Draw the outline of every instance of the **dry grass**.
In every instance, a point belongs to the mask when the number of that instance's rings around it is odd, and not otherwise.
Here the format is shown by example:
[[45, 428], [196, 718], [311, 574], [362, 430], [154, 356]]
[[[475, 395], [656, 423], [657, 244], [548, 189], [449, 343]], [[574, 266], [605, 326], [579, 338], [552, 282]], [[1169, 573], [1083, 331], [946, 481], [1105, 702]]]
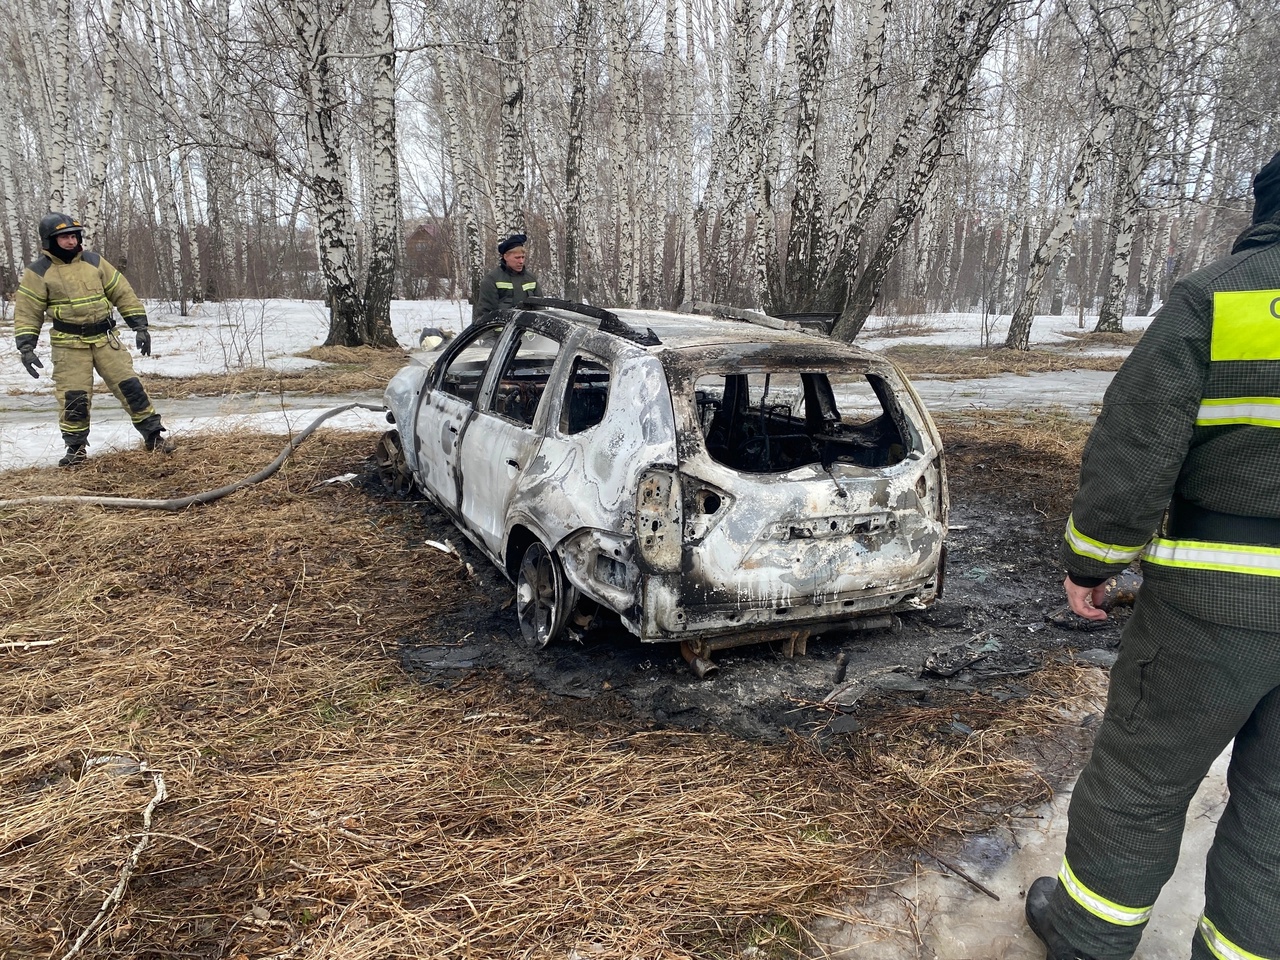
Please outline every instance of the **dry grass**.
[[185, 399], [193, 397], [224, 396], [239, 394], [276, 394], [285, 392], [308, 395], [339, 396], [383, 391], [389, 379], [407, 362], [408, 354], [402, 350], [385, 350], [368, 347], [315, 347], [297, 355], [305, 358], [320, 361], [323, 365], [295, 371], [275, 371], [257, 367], [236, 372], [184, 377], [168, 377], [150, 374], [146, 378], [147, 389], [155, 399]]
[[949, 474], [958, 480], [961, 495], [996, 494], [1009, 500], [1028, 503], [1046, 519], [1065, 522], [1077, 486], [1081, 454], [1092, 424], [1064, 413], [1037, 411], [1031, 416], [1013, 411], [986, 411], [970, 414], [939, 413], [935, 417], [943, 437]]
[[970, 379], [1010, 373], [1027, 376], [1042, 373], [1070, 370], [1117, 371], [1126, 357], [1117, 355], [1092, 355], [1075, 349], [1018, 351], [996, 346], [984, 349], [920, 344], [889, 347], [883, 352], [900, 365], [910, 377], [927, 375], [948, 379]]
[[[1039, 692], [1026, 701], [998, 705], [984, 698], [881, 717], [839, 751], [749, 745], [712, 735], [579, 726], [537, 708], [540, 697], [479, 674], [446, 689], [415, 683], [393, 656], [401, 639], [448, 642], [458, 607], [475, 596], [458, 559], [423, 548], [412, 508], [318, 481], [359, 468], [374, 438], [321, 432], [268, 482], [182, 514], [19, 506], [0, 512], [0, 800], [0, 957], [61, 956], [90, 928], [83, 955], [100, 958], [219, 957], [387, 958], [722, 957], [758, 942], [768, 956], [793, 955], [800, 925], [861, 885], [878, 882], [893, 851], [991, 825], [1050, 792], [1025, 755], [1031, 739], [1065, 731], [1060, 698], [1091, 695], [1086, 673], [1061, 665], [1031, 678]], [[28, 470], [6, 474], [6, 497], [77, 493], [162, 498], [222, 485], [256, 470], [280, 450], [281, 437], [192, 437], [179, 456], [164, 461], [135, 452], [96, 458], [76, 472]], [[101, 904], [144, 835], [148, 842], [120, 903], [94, 925]], [[958, 712], [976, 732], [964, 740], [935, 733]], [[156, 794], [155, 773], [168, 791], [146, 834], [141, 814]], [[991, 441], [1005, 426], [968, 427]]]

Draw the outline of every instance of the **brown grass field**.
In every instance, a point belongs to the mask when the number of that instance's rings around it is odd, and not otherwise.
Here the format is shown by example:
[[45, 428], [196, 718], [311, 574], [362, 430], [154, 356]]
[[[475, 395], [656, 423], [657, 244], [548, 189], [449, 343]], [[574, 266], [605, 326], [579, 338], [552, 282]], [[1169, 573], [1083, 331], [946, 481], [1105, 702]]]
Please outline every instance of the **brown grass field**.
[[[1098, 694], [1096, 670], [1059, 664], [1026, 678], [1034, 696], [1002, 704], [975, 694], [957, 705], [888, 710], [832, 751], [798, 739], [780, 747], [671, 730], [575, 725], [505, 679], [477, 673], [446, 687], [417, 682], [395, 657], [402, 637], [448, 642], [446, 617], [477, 590], [457, 558], [422, 547], [411, 506], [325, 479], [365, 470], [376, 435], [318, 431], [270, 480], [183, 513], [25, 502], [29, 497], [95, 495], [159, 499], [222, 486], [256, 471], [280, 451], [284, 437], [197, 435], [169, 460], [133, 451], [93, 459], [81, 470], [30, 469], [6, 473], [0, 531], [0, 957], [195, 958], [705, 958], [798, 956], [804, 925], [884, 881], [908, 853], [1005, 822], [1051, 795], [1038, 757], [1043, 743], [1070, 737], [1063, 705]], [[944, 420], [953, 473], [996, 490], [1021, 489], [1050, 511], [1066, 511], [1084, 431], [1078, 424], [1000, 418]], [[929, 732], [958, 711], [976, 734], [962, 741]]]

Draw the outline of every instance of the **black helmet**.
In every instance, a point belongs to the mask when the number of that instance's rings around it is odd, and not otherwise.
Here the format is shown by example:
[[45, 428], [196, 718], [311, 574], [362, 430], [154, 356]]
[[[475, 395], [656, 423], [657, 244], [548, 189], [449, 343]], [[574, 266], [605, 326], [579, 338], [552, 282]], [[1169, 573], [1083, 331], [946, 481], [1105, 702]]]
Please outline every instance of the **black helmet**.
[[39, 232], [42, 249], [51, 251], [54, 238], [60, 234], [76, 233], [82, 242], [84, 229], [80, 221], [64, 213], [50, 212], [41, 219], [39, 226]]

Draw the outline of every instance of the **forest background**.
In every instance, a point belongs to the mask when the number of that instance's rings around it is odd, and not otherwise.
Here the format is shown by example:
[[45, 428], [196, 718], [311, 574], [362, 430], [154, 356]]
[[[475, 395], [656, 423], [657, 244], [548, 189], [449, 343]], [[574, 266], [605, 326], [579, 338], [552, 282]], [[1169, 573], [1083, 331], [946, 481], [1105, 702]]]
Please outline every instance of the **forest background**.
[[500, 0], [234, 0], [48, 0], [18, 5], [0, 26], [0, 224], [0, 293], [8, 299], [36, 250], [35, 223], [47, 209], [68, 211], [87, 223], [89, 244], [124, 269], [142, 296], [172, 301], [184, 316], [192, 302], [245, 297], [321, 298], [329, 305], [329, 345], [394, 345], [388, 312], [392, 298], [467, 297], [492, 264], [498, 237], [525, 230], [544, 291], [601, 304], [671, 307], [693, 299], [792, 313], [837, 313], [834, 335], [852, 340], [871, 314], [973, 311], [1009, 317], [1006, 346], [1026, 349], [1033, 314], [1075, 312], [1107, 331], [1148, 312], [1177, 277], [1222, 253], [1249, 218], [1251, 176], [1280, 147], [1277, 0]]

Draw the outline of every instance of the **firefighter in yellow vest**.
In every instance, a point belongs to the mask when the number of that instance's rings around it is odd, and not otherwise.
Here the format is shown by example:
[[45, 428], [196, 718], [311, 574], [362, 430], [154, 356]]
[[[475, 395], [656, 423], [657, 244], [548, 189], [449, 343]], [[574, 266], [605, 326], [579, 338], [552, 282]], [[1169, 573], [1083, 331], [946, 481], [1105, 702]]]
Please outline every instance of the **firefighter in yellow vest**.
[[501, 259], [500, 263], [487, 273], [480, 283], [479, 300], [473, 311], [473, 322], [480, 322], [501, 309], [520, 305], [526, 298], [539, 295], [537, 278], [525, 266], [527, 258], [527, 236], [523, 234], [513, 234], [502, 240], [497, 247]]
[[1232, 745], [1228, 779], [1230, 794], [1206, 861], [1205, 902], [1189, 947], [1192, 960], [1278, 960], [1280, 956], [1280, 157], [1279, 152], [1254, 178], [1254, 219], [1227, 256], [1181, 279], [1111, 384], [1084, 452], [1079, 489], [1064, 533], [1065, 589], [1073, 610], [1089, 619], [1103, 619], [1101, 584], [1140, 556], [1145, 580], [1111, 675], [1107, 708], [1089, 761], [1072, 795], [1064, 858], [1056, 878], [1040, 877], [1029, 889], [1024, 907], [1029, 925], [1046, 945], [1049, 959], [1127, 960], [1135, 951], [1159, 892], [1175, 869], [1189, 802], [1215, 759]]
[[175, 445], [163, 436], [164, 427], [134, 369], [130, 354], [116, 334], [113, 306], [135, 334], [136, 347], [144, 357], [151, 354], [151, 342], [145, 308], [123, 275], [99, 254], [83, 250], [83, 225], [64, 213], [49, 213], [38, 224], [43, 254], [24, 271], [15, 300], [15, 343], [27, 372], [38, 379], [43, 364], [35, 352], [46, 316], [51, 321], [50, 346], [60, 427], [67, 451], [59, 466], [75, 466], [86, 460], [90, 425], [90, 413], [95, 370], [129, 415], [149, 451], [172, 453]]

